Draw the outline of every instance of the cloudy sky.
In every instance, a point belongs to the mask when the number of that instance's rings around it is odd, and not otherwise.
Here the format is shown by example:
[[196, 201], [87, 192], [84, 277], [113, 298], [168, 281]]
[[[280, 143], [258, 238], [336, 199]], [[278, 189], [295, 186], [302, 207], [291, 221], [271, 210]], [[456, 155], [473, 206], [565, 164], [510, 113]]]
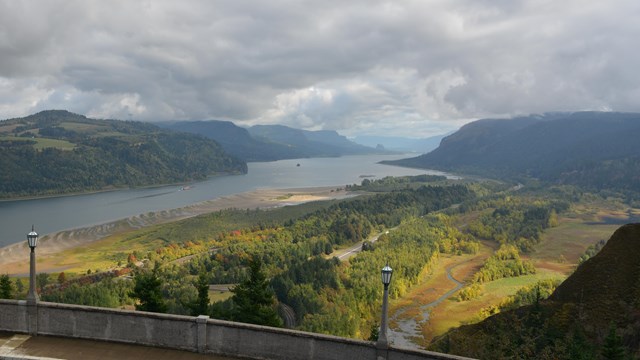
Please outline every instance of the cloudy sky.
[[365, 134], [423, 137], [446, 132], [477, 118], [555, 111], [597, 110], [640, 111], [640, 1], [634, 0], [429, 0], [407, 1], [344, 0], [304, 1], [272, 0], [135, 1], [127, 0], [30, 1], [0, 0], [0, 119], [18, 117], [46, 109], [65, 109], [92, 117], [141, 120], [214, 119], [232, 120], [239, 125], [280, 124], [313, 130], [330, 128], [346, 135]]

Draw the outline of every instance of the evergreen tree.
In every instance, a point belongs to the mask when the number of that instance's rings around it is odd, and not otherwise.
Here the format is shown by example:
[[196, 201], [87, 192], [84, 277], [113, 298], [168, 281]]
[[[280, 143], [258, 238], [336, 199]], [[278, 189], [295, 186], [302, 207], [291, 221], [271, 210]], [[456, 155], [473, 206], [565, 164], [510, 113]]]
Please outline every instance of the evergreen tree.
[[210, 302], [209, 295], [209, 283], [206, 274], [205, 269], [202, 269], [199, 273], [198, 280], [194, 284], [198, 292], [198, 296], [196, 300], [190, 307], [192, 316], [204, 315], [208, 314], [208, 310]]
[[368, 339], [370, 341], [376, 341], [379, 339], [379, 335], [380, 327], [379, 323], [375, 322], [371, 325], [370, 335]]
[[158, 267], [156, 267], [151, 271], [137, 271], [134, 277], [134, 289], [128, 296], [139, 299], [139, 304], [135, 305], [136, 310], [163, 313], [167, 311], [167, 306], [162, 296], [161, 286], [162, 284], [158, 274]]
[[274, 291], [270, 287], [265, 275], [262, 271], [262, 264], [259, 259], [255, 258], [249, 262], [249, 278], [237, 285], [232, 291], [234, 294], [232, 298], [234, 305], [232, 320], [236, 321], [261, 325], [282, 327], [282, 321], [279, 317], [275, 308], [276, 303]]
[[50, 282], [50, 275], [47, 273], [38, 273], [36, 276], [36, 281], [37, 289], [38, 287], [40, 293], [42, 293], [44, 289]]
[[15, 287], [18, 294], [22, 294], [24, 292], [25, 288], [25, 286], [21, 279], [16, 279], [15, 282]]
[[583, 329], [580, 327], [574, 331], [572, 336], [567, 345], [569, 358], [573, 360], [593, 360], [595, 357], [593, 350], [593, 346], [589, 342], [585, 336]]
[[608, 335], [605, 337], [601, 355], [602, 359], [611, 360], [625, 360], [625, 351], [623, 346], [621, 337], [617, 335], [616, 326], [612, 323], [611, 323]]
[[9, 299], [13, 298], [13, 286], [8, 275], [4, 274], [5, 275], [0, 275], [0, 298], [5, 299]]

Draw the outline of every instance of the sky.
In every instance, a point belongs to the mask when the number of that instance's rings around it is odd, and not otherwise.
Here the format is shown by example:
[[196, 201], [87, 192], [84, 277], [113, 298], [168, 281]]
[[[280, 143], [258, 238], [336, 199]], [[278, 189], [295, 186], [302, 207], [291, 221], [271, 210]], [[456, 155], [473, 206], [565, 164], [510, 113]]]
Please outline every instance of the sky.
[[241, 126], [279, 124], [310, 130], [335, 130], [344, 135], [376, 135], [424, 137], [445, 133], [475, 119], [557, 111], [640, 111], [640, 20], [640, 0], [428, 0], [408, 1], [344, 0], [302, 1], [182, 0], [178, 1], [86, 0], [70, 1], [0, 0], [0, 119], [25, 116], [45, 109], [64, 109], [91, 117], [149, 121], [218, 119], [232, 121]]

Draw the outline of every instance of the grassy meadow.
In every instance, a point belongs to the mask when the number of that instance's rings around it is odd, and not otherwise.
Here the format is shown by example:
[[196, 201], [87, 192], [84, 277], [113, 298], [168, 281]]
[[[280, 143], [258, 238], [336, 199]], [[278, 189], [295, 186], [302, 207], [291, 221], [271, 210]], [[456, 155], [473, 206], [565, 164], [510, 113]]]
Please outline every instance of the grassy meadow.
[[11, 136], [0, 136], [0, 141], [33, 141], [36, 143], [32, 146], [37, 150], [41, 150], [47, 148], [54, 148], [62, 150], [73, 150], [76, 145], [68, 141], [55, 139], [43, 138], [39, 137], [35, 138], [17, 137]]

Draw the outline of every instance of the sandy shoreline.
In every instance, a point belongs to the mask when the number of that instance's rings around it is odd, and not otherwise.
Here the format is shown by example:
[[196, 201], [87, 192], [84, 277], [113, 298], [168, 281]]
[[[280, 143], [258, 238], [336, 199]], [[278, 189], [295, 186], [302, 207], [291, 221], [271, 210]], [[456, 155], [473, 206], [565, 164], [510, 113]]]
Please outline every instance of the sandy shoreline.
[[[359, 195], [341, 190], [337, 191], [337, 187], [316, 187], [312, 188], [286, 189], [261, 189], [222, 197], [197, 203], [179, 208], [146, 213], [93, 226], [66, 230], [42, 236], [37, 246], [38, 262], [38, 272], [54, 272], [63, 270], [46, 261], [46, 257], [66, 250], [76, 248], [117, 233], [138, 229], [147, 226], [165, 223], [220, 210], [234, 208], [238, 209], [273, 208], [301, 204], [306, 202], [335, 199], [342, 199]], [[17, 274], [23, 275], [28, 272], [28, 257], [29, 251], [26, 241], [19, 243], [13, 244], [0, 248], [0, 273]]]

